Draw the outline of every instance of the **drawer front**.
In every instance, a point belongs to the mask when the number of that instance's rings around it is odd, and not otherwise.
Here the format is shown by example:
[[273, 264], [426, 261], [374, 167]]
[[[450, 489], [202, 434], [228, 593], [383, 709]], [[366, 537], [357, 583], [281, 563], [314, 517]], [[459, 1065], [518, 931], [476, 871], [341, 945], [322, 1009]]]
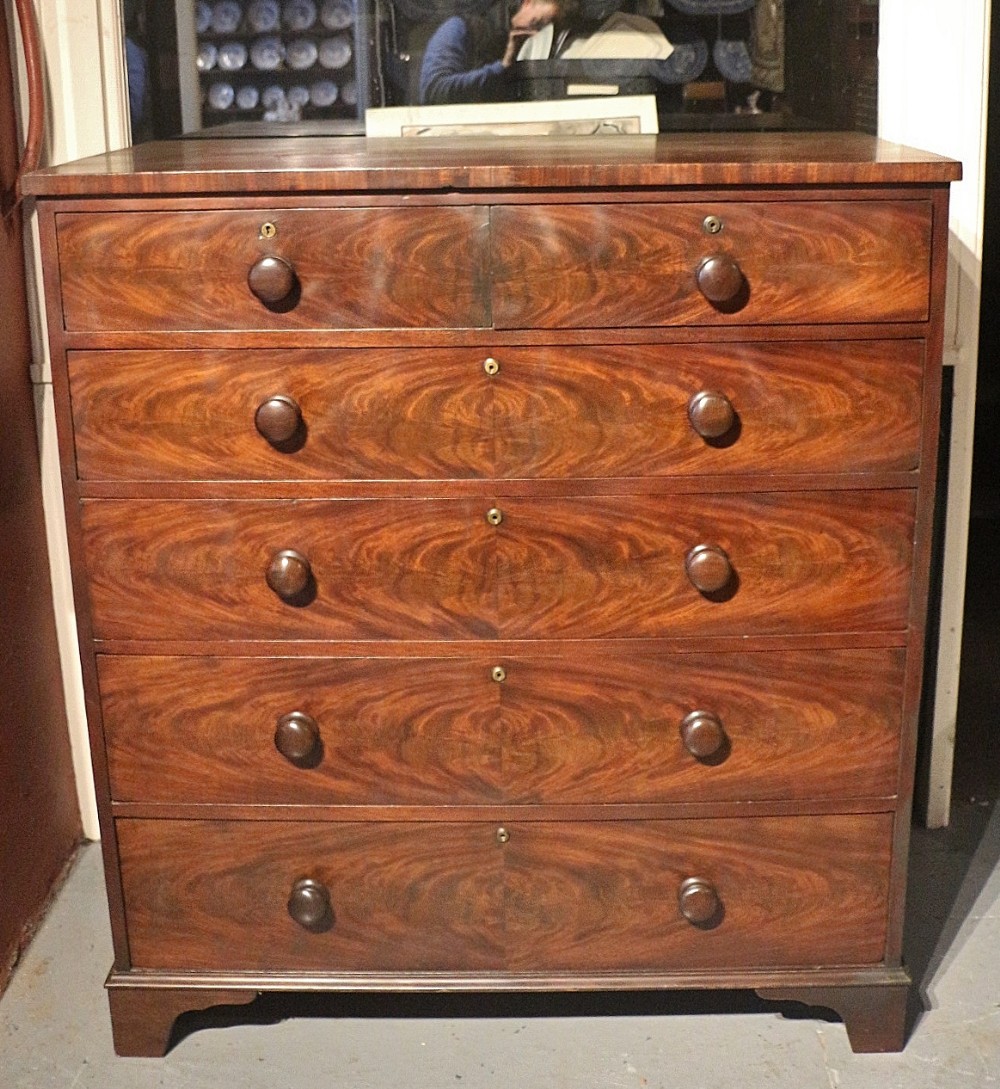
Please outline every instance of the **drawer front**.
[[69, 364], [79, 475], [85, 479], [393, 479], [621, 477], [761, 471], [848, 472], [911, 470], [919, 463], [923, 346], [919, 341], [509, 348], [491, 350], [500, 370], [490, 377], [483, 368], [486, 351], [468, 348], [414, 349], [71, 352]]
[[496, 403], [496, 475], [500, 477], [641, 477], [766, 472], [857, 472], [913, 469], [918, 465], [921, 413], [923, 346], [919, 341], [812, 343], [731, 343], [582, 348], [497, 349], [500, 370], [494, 380]]
[[558, 658], [524, 657], [505, 658], [501, 702], [504, 731], [503, 769], [507, 800], [525, 803], [593, 803], [709, 802], [895, 796], [898, 782], [904, 652], [895, 649], [724, 654], [576, 651]]
[[[222, 822], [120, 820], [116, 822], [132, 967], [149, 969], [380, 971], [499, 968], [503, 960], [503, 897], [502, 854], [495, 840], [495, 825], [419, 823], [409, 824]], [[287, 906], [295, 884], [303, 878], [321, 882], [330, 892], [332, 927], [317, 934], [292, 920]]]
[[112, 795], [117, 801], [276, 804], [454, 804], [501, 801], [503, 796], [500, 685], [491, 678], [492, 660], [444, 659], [188, 658], [98, 656], [98, 667]]
[[487, 353], [472, 349], [394, 349], [69, 352], [69, 368], [79, 477], [86, 479], [396, 479], [489, 477], [493, 468], [493, 392], [482, 365]]
[[[56, 218], [64, 321], [69, 331], [328, 329], [489, 326], [487, 208], [434, 208], [365, 208], [318, 210], [232, 210], [196, 212], [63, 213]], [[251, 290], [247, 279], [260, 260], [279, 259], [291, 273], [291, 289], [278, 301], [266, 306]], [[265, 221], [276, 229], [272, 238], [262, 237]]]
[[[899, 630], [906, 628], [915, 502], [914, 492], [880, 491], [686, 495], [656, 497], [504, 499], [498, 565], [499, 629], [506, 637], [519, 639], [784, 634], [836, 630], [858, 631]], [[718, 592], [703, 593], [693, 586], [686, 564], [702, 544], [720, 551], [732, 574]]]
[[[932, 213], [929, 201], [858, 201], [689, 204], [554, 205], [495, 207], [492, 214], [494, 324], [499, 328], [540, 328], [744, 324], [857, 323], [883, 321], [923, 321], [928, 317]], [[715, 306], [700, 292], [695, 275], [704, 260], [718, 255], [735, 262], [742, 274], [731, 300]], [[711, 235], [702, 225], [709, 214], [722, 218], [723, 230]]]
[[896, 649], [716, 655], [576, 651], [558, 656], [504, 657], [502, 682], [492, 678], [497, 658], [335, 659], [304, 658], [250, 659], [98, 656], [99, 674], [112, 797], [121, 801], [257, 804], [402, 804], [699, 802], [894, 796], [896, 792], [904, 653]]
[[[500, 499], [500, 525], [487, 525], [488, 500], [284, 501], [85, 501], [81, 509], [95, 633], [99, 638], [257, 639], [278, 638], [576, 638], [900, 630], [906, 628], [915, 493], [891, 490], [602, 498]], [[692, 584], [686, 562], [700, 546], [720, 551], [731, 573], [720, 592], [702, 593]], [[268, 572], [288, 549], [305, 559], [311, 572], [304, 592], [284, 600], [268, 586]]]
[[[371, 501], [94, 501], [81, 504], [95, 634], [100, 638], [264, 639], [269, 638], [488, 638], [496, 636], [495, 585], [490, 583], [484, 559], [493, 550], [495, 531], [486, 521], [487, 502], [456, 500]], [[267, 583], [268, 572], [286, 550], [295, 550], [307, 560], [312, 572], [302, 592], [284, 601]]]
[[[653, 822], [513, 824], [504, 866], [507, 967], [512, 970], [655, 970], [873, 964], [884, 956], [892, 815], [876, 815]], [[679, 887], [690, 878], [701, 879], [717, 893], [721, 909], [704, 929], [693, 925], [678, 910]]]
[[[117, 827], [132, 966], [139, 969], [196, 970], [448, 971], [647, 970], [873, 964], [882, 959], [885, 939], [891, 814], [691, 821], [508, 823], [509, 842], [498, 844], [496, 824], [228, 822], [118, 820]], [[324, 931], [308, 930], [289, 915], [290, 892], [305, 877], [327, 889], [330, 908], [320, 915]], [[704, 925], [694, 926], [679, 911], [680, 887], [694, 877], [717, 895], [721, 907]]]

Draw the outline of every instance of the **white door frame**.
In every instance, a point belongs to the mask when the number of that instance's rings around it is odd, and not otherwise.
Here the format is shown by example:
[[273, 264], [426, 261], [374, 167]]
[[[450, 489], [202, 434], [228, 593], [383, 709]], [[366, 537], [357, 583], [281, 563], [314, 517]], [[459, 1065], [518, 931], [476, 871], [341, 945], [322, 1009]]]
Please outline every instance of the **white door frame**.
[[880, 0], [879, 131], [882, 137], [951, 156], [963, 162], [963, 180], [951, 188], [948, 288], [944, 354], [945, 365], [954, 368], [940, 623], [927, 792], [915, 801], [930, 828], [948, 824], [956, 726], [971, 485], [983, 237], [989, 58], [990, 0]]

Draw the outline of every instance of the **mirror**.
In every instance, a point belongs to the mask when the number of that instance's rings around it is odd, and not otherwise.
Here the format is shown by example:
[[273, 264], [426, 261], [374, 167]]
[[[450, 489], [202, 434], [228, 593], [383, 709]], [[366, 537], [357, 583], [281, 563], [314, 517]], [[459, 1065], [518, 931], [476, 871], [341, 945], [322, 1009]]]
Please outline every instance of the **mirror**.
[[169, 0], [122, 0], [134, 142], [197, 133], [220, 135], [331, 133], [362, 133], [367, 106], [532, 101], [631, 94], [654, 95], [660, 130], [814, 129], [876, 131], [878, 0]]

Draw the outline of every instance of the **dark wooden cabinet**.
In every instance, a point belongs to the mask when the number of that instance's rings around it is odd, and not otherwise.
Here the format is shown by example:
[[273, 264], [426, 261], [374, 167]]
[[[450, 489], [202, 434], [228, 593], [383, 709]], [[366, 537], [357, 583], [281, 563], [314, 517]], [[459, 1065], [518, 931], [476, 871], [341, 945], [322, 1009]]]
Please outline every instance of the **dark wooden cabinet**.
[[205, 141], [150, 146], [36, 174], [72, 546], [107, 854], [116, 961], [109, 983], [117, 1046], [122, 1053], [162, 1053], [177, 1013], [276, 989], [423, 990], [740, 987], [837, 1008], [859, 1049], [900, 1048], [908, 977], [899, 957], [934, 489], [950, 161], [858, 136], [698, 136], [511, 142]]
[[[24, 261], [24, 241], [21, 211], [13, 206], [20, 154], [14, 96], [11, 47], [14, 31], [5, 9], [0, 11], [0, 313], [3, 327], [0, 342], [0, 538], [3, 548], [0, 586], [0, 995], [4, 991], [22, 951], [34, 931], [82, 836], [63, 693], [43, 505], [35, 394], [31, 379], [32, 350]], [[40, 126], [33, 139], [41, 140]]]

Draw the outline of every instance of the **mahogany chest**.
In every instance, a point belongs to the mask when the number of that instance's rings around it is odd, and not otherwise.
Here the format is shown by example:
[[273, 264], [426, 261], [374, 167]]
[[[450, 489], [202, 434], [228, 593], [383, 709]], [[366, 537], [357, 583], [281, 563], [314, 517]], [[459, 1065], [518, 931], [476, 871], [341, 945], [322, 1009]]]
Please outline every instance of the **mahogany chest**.
[[857, 135], [702, 135], [566, 141], [199, 140], [146, 146], [35, 174], [76, 594], [116, 952], [109, 984], [116, 1046], [122, 1054], [162, 1054], [178, 1013], [278, 990], [495, 990], [738, 987], [837, 1009], [858, 1050], [901, 1048], [906, 991], [901, 935], [933, 507], [951, 161]]

